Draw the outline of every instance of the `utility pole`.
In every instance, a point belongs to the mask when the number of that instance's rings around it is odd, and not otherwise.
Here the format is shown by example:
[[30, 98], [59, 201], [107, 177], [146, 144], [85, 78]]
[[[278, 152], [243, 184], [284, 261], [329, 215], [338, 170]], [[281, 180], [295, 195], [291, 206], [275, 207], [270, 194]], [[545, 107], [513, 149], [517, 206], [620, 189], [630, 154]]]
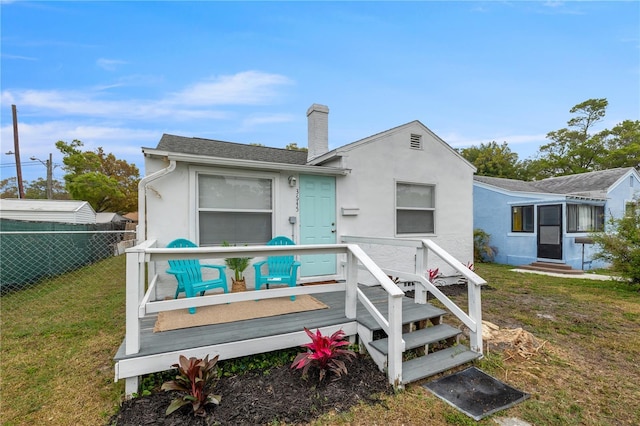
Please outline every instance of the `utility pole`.
[[49, 200], [53, 199], [52, 176], [53, 167], [52, 158], [52, 153], [50, 152], [48, 160], [45, 162], [34, 156], [29, 158], [33, 161], [38, 161], [45, 166], [47, 171], [46, 188], [46, 195]]
[[47, 172], [47, 199], [51, 200], [52, 199], [53, 199], [52, 176], [53, 168], [52, 157], [52, 153], [49, 153], [49, 157], [46, 164]]
[[14, 152], [16, 164], [16, 169], [18, 189], [18, 194], [20, 199], [25, 199], [22, 177], [19, 148], [18, 125], [17, 117], [17, 113], [16, 106], [12, 105], [13, 124], [14, 142]]

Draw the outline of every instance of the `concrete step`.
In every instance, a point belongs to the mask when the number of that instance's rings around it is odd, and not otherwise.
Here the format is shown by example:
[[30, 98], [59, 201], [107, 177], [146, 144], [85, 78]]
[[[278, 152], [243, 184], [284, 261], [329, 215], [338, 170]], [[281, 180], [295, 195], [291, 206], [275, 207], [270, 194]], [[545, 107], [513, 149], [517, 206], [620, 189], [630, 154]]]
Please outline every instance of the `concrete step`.
[[518, 268], [528, 270], [554, 273], [572, 275], [581, 275], [585, 271], [572, 269], [569, 265], [539, 262], [535, 262], [531, 264], [519, 266]]
[[554, 269], [563, 270], [572, 270], [571, 266], [563, 263], [559, 263], [547, 262], [538, 261], [531, 263], [530, 266], [537, 267], [541, 267]]
[[[405, 342], [405, 350], [416, 348], [457, 336], [462, 333], [460, 330], [447, 324], [440, 324], [403, 334], [403, 338]], [[388, 338], [374, 340], [371, 344], [371, 346], [386, 356], [388, 353]]]
[[420, 380], [470, 362], [482, 356], [475, 352], [469, 350], [469, 348], [463, 345], [456, 345], [430, 354], [407, 361], [402, 363], [402, 383], [405, 384]]

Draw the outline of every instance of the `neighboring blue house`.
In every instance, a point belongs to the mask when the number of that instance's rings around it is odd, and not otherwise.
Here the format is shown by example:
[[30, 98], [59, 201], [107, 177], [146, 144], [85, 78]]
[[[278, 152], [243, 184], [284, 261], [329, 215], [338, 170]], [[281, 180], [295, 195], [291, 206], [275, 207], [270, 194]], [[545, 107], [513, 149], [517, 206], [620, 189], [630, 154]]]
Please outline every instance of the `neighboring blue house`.
[[583, 244], [584, 239], [589, 237], [589, 232], [604, 229], [610, 217], [621, 218], [629, 203], [640, 196], [640, 173], [633, 168], [617, 168], [608, 170], [551, 178], [530, 182], [510, 179], [474, 176], [474, 229], [481, 229], [491, 235], [490, 245], [497, 248], [496, 262], [518, 266], [540, 261], [565, 264], [575, 269], [586, 269], [585, 264], [592, 267], [607, 266], [600, 261], [591, 261], [595, 248], [592, 244]]

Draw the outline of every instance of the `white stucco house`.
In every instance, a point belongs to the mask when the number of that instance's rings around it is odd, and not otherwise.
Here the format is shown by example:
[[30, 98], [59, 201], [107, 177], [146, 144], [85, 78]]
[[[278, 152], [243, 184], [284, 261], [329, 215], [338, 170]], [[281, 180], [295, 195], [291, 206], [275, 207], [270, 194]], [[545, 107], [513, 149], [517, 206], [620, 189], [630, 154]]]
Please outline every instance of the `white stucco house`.
[[[126, 379], [126, 393], [136, 392], [140, 375], [167, 370], [180, 355], [201, 357], [216, 353], [223, 360], [297, 346], [309, 340], [302, 326], [331, 334], [339, 329], [360, 342], [394, 386], [400, 386], [463, 364], [482, 356], [481, 286], [487, 283], [464, 265], [473, 258], [473, 166], [419, 121], [412, 121], [329, 151], [328, 107], [315, 104], [308, 109], [308, 152], [164, 134], [155, 148], [143, 148], [146, 176], [140, 180], [137, 245], [126, 250], [126, 336], [115, 357], [115, 379]], [[198, 259], [210, 266], [231, 257], [253, 257], [253, 263], [273, 253], [290, 253], [301, 262], [295, 286], [203, 295], [199, 297], [175, 298], [177, 280], [166, 272], [169, 260]], [[324, 302], [328, 309], [270, 316], [267, 324], [260, 318], [157, 332], [153, 323], [165, 312], [193, 308], [200, 309], [248, 301], [258, 309], [257, 300], [297, 297], [310, 294]], [[450, 276], [462, 277], [469, 283], [466, 312], [451, 301], [425, 275], [426, 270], [437, 268]], [[427, 290], [469, 328], [469, 347], [456, 344], [460, 329], [441, 323], [446, 312], [427, 303]], [[435, 352], [403, 362], [403, 351], [443, 341]], [[198, 248], [166, 248], [167, 244], [182, 237], [198, 244]], [[416, 330], [430, 320], [433, 325], [405, 344], [403, 330]], [[275, 236], [288, 236], [296, 246], [266, 246]], [[253, 267], [245, 271], [247, 290], [254, 289]], [[413, 286], [414, 298], [407, 298], [401, 287]], [[224, 241], [237, 247], [222, 247]], [[379, 340], [381, 330], [388, 337]]]
[[[474, 166], [463, 158], [444, 141], [419, 121], [413, 121], [332, 150], [328, 149], [328, 107], [314, 103], [308, 110], [308, 152], [288, 150], [198, 138], [164, 134], [156, 148], [143, 148], [146, 175], [141, 182], [140, 216], [148, 218], [140, 222], [138, 240], [156, 239], [160, 247], [177, 238], [187, 238], [202, 246], [216, 246], [225, 241], [238, 245], [264, 244], [276, 235], [286, 235], [298, 244], [335, 243], [343, 236], [358, 236], [432, 239], [463, 263], [473, 260], [472, 198]], [[305, 256], [301, 259], [300, 278], [335, 275], [339, 264], [334, 255]], [[389, 264], [394, 262], [394, 254], [387, 249], [375, 261]], [[369, 255], [377, 256], [373, 248]]]

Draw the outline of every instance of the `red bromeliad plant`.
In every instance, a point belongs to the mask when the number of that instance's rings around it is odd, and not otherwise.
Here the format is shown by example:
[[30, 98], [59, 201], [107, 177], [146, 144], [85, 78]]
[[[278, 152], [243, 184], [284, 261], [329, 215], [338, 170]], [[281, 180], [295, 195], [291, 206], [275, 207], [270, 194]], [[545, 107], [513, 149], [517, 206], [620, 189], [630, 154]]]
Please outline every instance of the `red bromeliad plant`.
[[179, 359], [179, 363], [171, 366], [178, 368], [178, 374], [174, 380], [163, 383], [161, 389], [166, 391], [175, 390], [185, 393], [181, 396], [173, 400], [165, 412], [167, 416], [184, 405], [191, 404], [193, 409], [194, 415], [205, 416], [205, 405], [210, 403], [219, 404], [221, 396], [212, 394], [214, 388], [218, 380], [217, 367], [218, 355], [209, 361], [208, 355], [203, 359], [192, 357], [188, 359], [182, 354]]
[[349, 345], [348, 341], [344, 339], [344, 333], [341, 329], [337, 331], [330, 336], [323, 336], [318, 329], [315, 334], [305, 327], [304, 329], [307, 334], [311, 338], [312, 342], [304, 345], [308, 350], [297, 355], [290, 368], [302, 369], [303, 376], [306, 376], [310, 367], [313, 366], [319, 368], [320, 372], [319, 381], [323, 380], [327, 371], [334, 373], [337, 380], [343, 373], [348, 374], [345, 362], [341, 358], [355, 358], [356, 354], [353, 351], [342, 348]]
[[435, 268], [437, 269], [430, 269], [426, 272], [428, 272], [428, 280], [432, 283], [439, 274], [439, 268]]

